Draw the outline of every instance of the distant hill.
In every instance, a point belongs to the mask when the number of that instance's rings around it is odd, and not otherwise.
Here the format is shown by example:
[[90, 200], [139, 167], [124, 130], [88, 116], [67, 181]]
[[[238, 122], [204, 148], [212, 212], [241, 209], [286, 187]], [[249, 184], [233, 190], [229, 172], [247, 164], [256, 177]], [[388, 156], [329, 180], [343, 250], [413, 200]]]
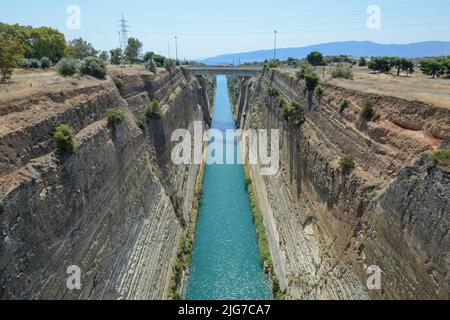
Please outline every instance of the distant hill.
[[[367, 56], [399, 56], [409, 58], [416, 58], [432, 56], [446, 55], [450, 55], [450, 42], [434, 41], [422, 42], [410, 44], [380, 44], [368, 41], [348, 41], [344, 42], [337, 42], [321, 44], [297, 48], [286, 48], [277, 50], [277, 58], [284, 60], [289, 57], [300, 58], [304, 58], [312, 51], [319, 51], [325, 55], [336, 55], [343, 54], [356, 57]], [[235, 63], [242, 62], [240, 63], [255, 62], [260, 62], [265, 60], [269, 60], [273, 58], [273, 50], [261, 50], [251, 52], [221, 55], [205, 59], [201, 62], [210, 65], [224, 63], [232, 63], [234, 58]]]

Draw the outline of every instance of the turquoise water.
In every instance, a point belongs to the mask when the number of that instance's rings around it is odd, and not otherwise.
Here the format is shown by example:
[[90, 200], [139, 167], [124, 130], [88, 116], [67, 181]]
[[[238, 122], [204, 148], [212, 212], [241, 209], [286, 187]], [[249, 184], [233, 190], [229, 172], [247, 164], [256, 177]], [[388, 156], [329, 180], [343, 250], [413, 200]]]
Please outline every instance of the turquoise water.
[[[186, 300], [233, 300], [237, 299], [250, 300], [261, 300], [272, 299], [271, 290], [266, 276], [263, 271], [259, 253], [255, 229], [252, 218], [248, 195], [245, 187], [243, 166], [236, 164], [206, 164], [203, 187], [203, 193], [199, 213], [194, 247], [185, 295]], [[228, 97], [227, 78], [220, 75], [217, 79], [217, 91], [214, 110], [212, 128], [223, 131], [227, 129], [235, 129], [231, 108]], [[239, 154], [236, 141], [227, 142], [234, 150], [235, 154]], [[225, 143], [221, 140], [220, 144], [225, 151]]]

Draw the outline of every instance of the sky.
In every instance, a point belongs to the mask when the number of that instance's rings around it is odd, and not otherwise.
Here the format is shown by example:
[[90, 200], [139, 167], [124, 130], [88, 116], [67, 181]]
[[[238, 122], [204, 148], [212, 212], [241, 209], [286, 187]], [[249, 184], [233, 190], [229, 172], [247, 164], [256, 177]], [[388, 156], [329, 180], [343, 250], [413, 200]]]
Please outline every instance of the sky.
[[[63, 32], [68, 40], [81, 37], [90, 42], [99, 50], [108, 50], [119, 47], [119, 20], [123, 13], [129, 27], [128, 37], [136, 37], [144, 43], [144, 51], [151, 51], [175, 57], [175, 36], [178, 36], [178, 55], [180, 59], [199, 59], [227, 53], [233, 53], [274, 48], [274, 30], [277, 30], [277, 44], [278, 48], [299, 47], [328, 42], [352, 40], [367, 40], [382, 43], [408, 43], [433, 40], [450, 41], [450, 0], [369, 0], [227, 0], [223, 1], [211, 0], [129, 0], [125, 1], [109, 0], [41, 0], [37, 1], [21, 0], [0, 0], [0, 22], [16, 23], [34, 26], [48, 26], [56, 28]], [[381, 29], [368, 29], [367, 24], [370, 14], [366, 11], [371, 4], [380, 7]], [[80, 8], [80, 29], [69, 29], [66, 24], [69, 17], [67, 10], [72, 4]]]

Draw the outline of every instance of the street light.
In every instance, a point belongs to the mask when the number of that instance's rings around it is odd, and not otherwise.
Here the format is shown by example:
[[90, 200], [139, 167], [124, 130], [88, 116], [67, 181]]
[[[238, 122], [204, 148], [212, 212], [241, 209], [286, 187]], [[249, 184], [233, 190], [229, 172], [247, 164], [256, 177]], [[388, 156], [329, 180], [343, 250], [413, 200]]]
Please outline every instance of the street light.
[[175, 38], [175, 43], [176, 57], [176, 62], [178, 62], [178, 46], [177, 41], [178, 37], [176, 35]]
[[275, 30], [274, 33], [274, 61], [276, 61], [276, 57], [277, 43], [277, 30]]

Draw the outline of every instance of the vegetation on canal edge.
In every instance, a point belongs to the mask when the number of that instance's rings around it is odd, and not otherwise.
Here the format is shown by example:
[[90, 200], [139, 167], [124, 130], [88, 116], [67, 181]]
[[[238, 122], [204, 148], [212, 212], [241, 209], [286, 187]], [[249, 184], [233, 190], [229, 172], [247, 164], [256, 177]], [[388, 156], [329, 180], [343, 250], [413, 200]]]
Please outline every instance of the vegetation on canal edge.
[[172, 269], [172, 277], [170, 283], [168, 298], [172, 300], [181, 300], [183, 296], [182, 288], [183, 289], [182, 284], [184, 280], [184, 274], [186, 273], [190, 266], [196, 229], [198, 213], [202, 194], [204, 172], [205, 168], [203, 163], [200, 167], [196, 182], [195, 191], [193, 202], [193, 205], [190, 216], [190, 221], [188, 226], [183, 226], [182, 234], [180, 238], [176, 259]]
[[257, 201], [256, 196], [251, 177], [250, 176], [248, 165], [244, 165], [245, 183], [249, 197], [252, 214], [257, 236], [260, 254], [264, 267], [265, 271], [268, 275], [270, 282], [272, 290], [273, 295], [276, 300], [285, 300], [285, 294], [281, 291], [278, 279], [275, 272], [272, 259], [270, 252], [269, 242], [267, 236], [264, 224], [264, 219], [260, 209]]

